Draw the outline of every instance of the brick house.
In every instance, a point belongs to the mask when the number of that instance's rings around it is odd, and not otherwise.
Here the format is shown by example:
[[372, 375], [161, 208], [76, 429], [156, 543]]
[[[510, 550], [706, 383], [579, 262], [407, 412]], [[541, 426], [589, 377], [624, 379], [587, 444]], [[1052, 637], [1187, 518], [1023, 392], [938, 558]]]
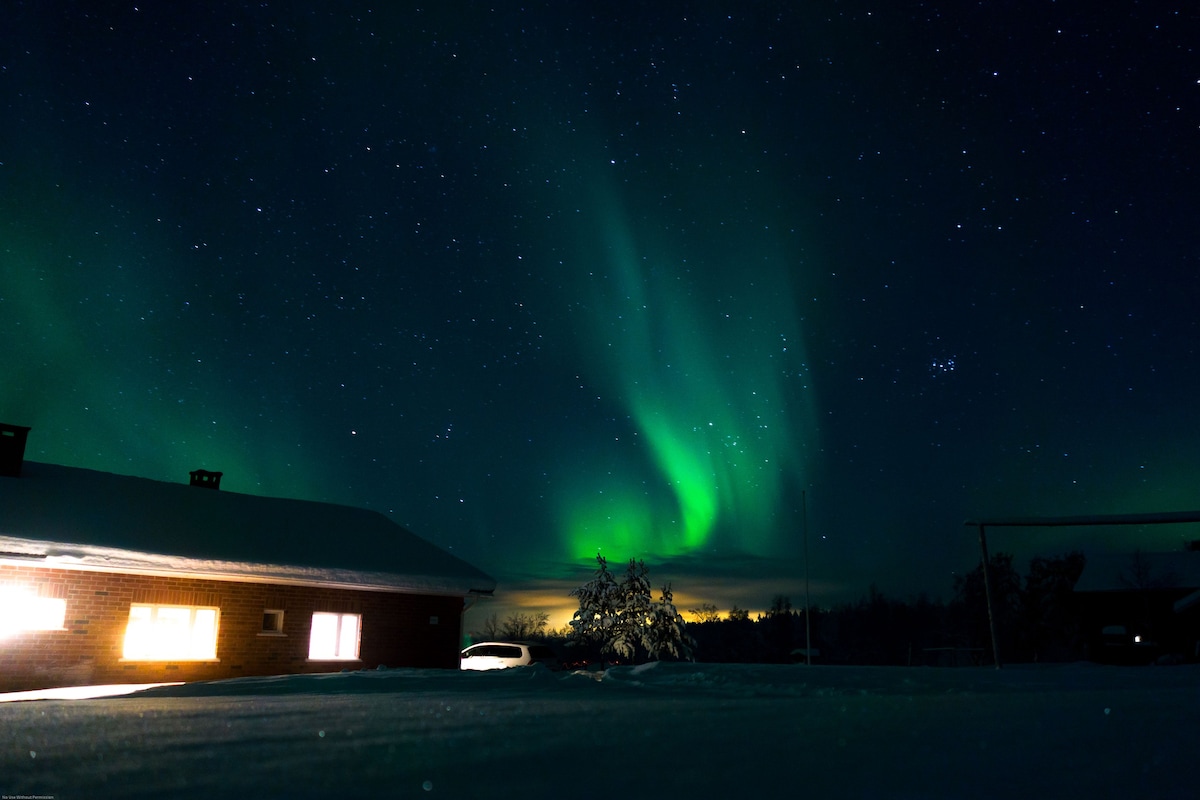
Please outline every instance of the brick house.
[[71, 685], [206, 680], [234, 677], [395, 667], [457, 667], [464, 605], [495, 590], [494, 579], [373, 511], [323, 503], [247, 495], [220, 490], [220, 473], [194, 471], [188, 484], [177, 484], [23, 460], [26, 428], [0, 424], [0, 692]]

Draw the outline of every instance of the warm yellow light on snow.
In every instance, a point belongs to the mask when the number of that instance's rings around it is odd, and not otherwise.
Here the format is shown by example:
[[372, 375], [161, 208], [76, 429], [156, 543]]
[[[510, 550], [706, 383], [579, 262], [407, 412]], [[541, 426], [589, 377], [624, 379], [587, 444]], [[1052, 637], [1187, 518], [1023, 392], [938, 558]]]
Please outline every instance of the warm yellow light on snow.
[[77, 686], [4, 693], [0, 693], [0, 703], [50, 699], [59, 700], [87, 699], [125, 695], [131, 694], [160, 686], [173, 686], [182, 685], [182, 682], [164, 682], [162, 683], [126, 684]]

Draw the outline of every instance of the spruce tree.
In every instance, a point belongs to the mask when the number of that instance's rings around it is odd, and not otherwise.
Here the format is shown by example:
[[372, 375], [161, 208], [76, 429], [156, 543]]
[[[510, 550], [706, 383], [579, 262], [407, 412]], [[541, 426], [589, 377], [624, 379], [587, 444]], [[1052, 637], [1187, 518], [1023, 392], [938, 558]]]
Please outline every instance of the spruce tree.
[[569, 624], [571, 629], [568, 639], [568, 644], [582, 648], [586, 655], [603, 655], [608, 652], [613, 633], [617, 626], [621, 602], [619, 586], [608, 568], [606, 558], [597, 554], [598, 567], [591, 581], [571, 591], [570, 595], [579, 598], [579, 607]]
[[673, 603], [673, 594], [669, 583], [662, 587], [660, 600], [652, 606], [649, 623], [645, 628], [644, 644], [649, 660], [693, 660], [694, 639], [685, 632], [685, 621]]
[[592, 580], [569, 593], [579, 599], [579, 607], [569, 624], [568, 645], [579, 648], [587, 658], [613, 656], [627, 663], [638, 663], [648, 660], [693, 660], [694, 641], [685, 631], [685, 621], [674, 604], [670, 583], [664, 586], [659, 600], [653, 603], [646, 565], [640, 560], [630, 560], [624, 577], [619, 584], [608, 568], [606, 558], [597, 554], [598, 567]]
[[651, 616], [652, 597], [645, 562], [630, 559], [625, 576], [619, 587], [620, 604], [618, 622], [608, 643], [608, 650], [626, 662], [641, 662], [645, 653], [645, 632]]

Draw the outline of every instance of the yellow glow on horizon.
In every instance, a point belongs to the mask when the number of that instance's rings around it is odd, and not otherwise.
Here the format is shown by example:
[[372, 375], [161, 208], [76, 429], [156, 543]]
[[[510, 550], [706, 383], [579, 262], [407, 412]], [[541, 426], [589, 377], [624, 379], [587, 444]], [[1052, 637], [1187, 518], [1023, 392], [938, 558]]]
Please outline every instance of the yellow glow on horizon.
[[[577, 599], [568, 595], [571, 588], [564, 583], [564, 588], [515, 589], [488, 603], [476, 606], [472, 611], [466, 625], [467, 632], [479, 631], [485, 619], [495, 614], [500, 622], [512, 614], [521, 613], [546, 612], [549, 616], [547, 631], [556, 631], [568, 626], [579, 606]], [[687, 623], [696, 622], [695, 615], [689, 613], [688, 609], [699, 608], [704, 604], [714, 602], [697, 593], [673, 591], [673, 602]], [[737, 605], [747, 611], [751, 620], [766, 613], [766, 608], [752, 607]], [[652, 600], [657, 603], [661, 595], [660, 587], [653, 587]], [[726, 620], [731, 608], [719, 608], [721, 618]]]
[[[706, 605], [716, 606], [720, 619], [725, 620], [733, 608], [744, 610], [750, 620], [765, 616], [775, 597], [788, 597], [794, 611], [802, 612], [806, 595], [802, 569], [779, 559], [753, 559], [737, 565], [727, 574], [715, 573], [708, 564], [700, 568], [688, 563], [655, 563], [647, 559], [653, 601], [658, 601], [663, 583], [671, 584], [674, 605], [687, 623], [697, 623], [697, 618], [689, 609], [700, 609]], [[495, 595], [473, 604], [464, 619], [464, 634], [482, 633], [490, 617], [495, 615], [499, 624], [514, 613], [528, 614], [542, 612], [549, 615], [547, 630], [560, 631], [569, 624], [578, 608], [578, 600], [569, 593], [594, 577], [596, 566], [594, 555], [590, 560], [573, 563], [549, 562], [508, 578], [501, 577]], [[857, 587], [835, 581], [816, 579], [811, 582], [811, 602], [814, 609], [857, 598]], [[619, 581], [624, 574], [626, 559], [609, 558], [609, 569]]]

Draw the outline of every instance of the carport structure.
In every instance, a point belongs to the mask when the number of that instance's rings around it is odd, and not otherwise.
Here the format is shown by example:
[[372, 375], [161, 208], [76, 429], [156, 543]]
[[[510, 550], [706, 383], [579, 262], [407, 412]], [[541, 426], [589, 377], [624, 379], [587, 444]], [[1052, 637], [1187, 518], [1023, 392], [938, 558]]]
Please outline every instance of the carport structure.
[[989, 559], [986, 528], [1114, 526], [1194, 523], [1200, 522], [1200, 511], [1167, 512], [1085, 516], [996, 518], [965, 521], [965, 525], [977, 528], [980, 542], [983, 575], [990, 636], [996, 669], [1002, 667], [992, 601], [991, 579], [989, 573]]

